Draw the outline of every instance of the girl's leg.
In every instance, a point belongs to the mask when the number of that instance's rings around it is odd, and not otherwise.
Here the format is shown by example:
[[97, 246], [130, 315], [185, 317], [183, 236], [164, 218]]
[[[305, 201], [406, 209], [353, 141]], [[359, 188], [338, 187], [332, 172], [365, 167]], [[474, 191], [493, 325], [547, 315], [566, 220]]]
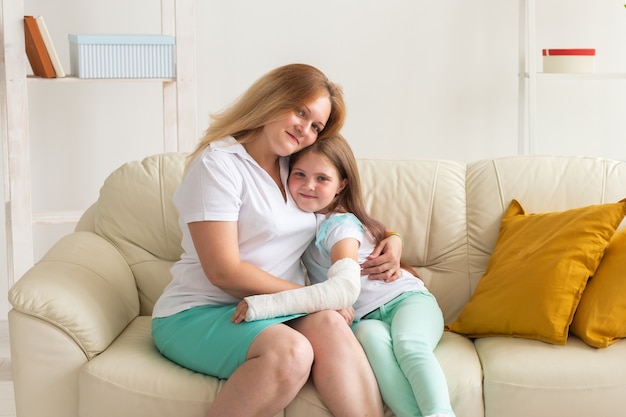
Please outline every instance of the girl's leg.
[[307, 337], [313, 348], [314, 356], [314, 361], [311, 375], [317, 390], [324, 403], [333, 415], [344, 417], [383, 417], [383, 405], [374, 375], [363, 350], [343, 318], [335, 311], [326, 310], [296, 319], [289, 323], [293, 327]]
[[226, 381], [209, 408], [207, 417], [251, 417], [274, 416], [291, 402], [308, 379], [313, 359], [313, 352], [310, 344], [304, 336], [286, 325], [278, 324], [269, 327], [261, 332], [250, 345], [246, 361], [236, 369]]
[[434, 297], [430, 293], [417, 292], [408, 296], [392, 307], [391, 316], [391, 335], [395, 356], [406, 377], [412, 385], [415, 398], [424, 416], [438, 414], [454, 416], [450, 403], [448, 388], [444, 373], [438, 361], [433, 352], [442, 335], [444, 326], [442, 313]]
[[417, 417], [422, 415], [416, 402], [412, 387], [401, 370], [394, 354], [389, 325], [381, 320], [373, 319], [363, 319], [352, 326], [354, 333], [366, 352], [367, 357], [376, 376], [382, 397], [385, 403], [394, 413], [396, 417]]

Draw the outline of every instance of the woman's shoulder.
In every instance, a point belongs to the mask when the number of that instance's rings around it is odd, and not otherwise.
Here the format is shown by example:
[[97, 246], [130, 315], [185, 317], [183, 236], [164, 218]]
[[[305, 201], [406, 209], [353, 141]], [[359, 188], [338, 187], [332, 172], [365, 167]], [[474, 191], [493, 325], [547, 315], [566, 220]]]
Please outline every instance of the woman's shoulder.
[[190, 168], [195, 165], [197, 169], [202, 166], [214, 169], [217, 167], [222, 166], [232, 169], [233, 165], [240, 164], [247, 159], [248, 155], [244, 147], [233, 138], [231, 137], [212, 142], [200, 153], [195, 158], [191, 163]]
[[200, 155], [202, 159], [210, 159], [231, 158], [234, 156], [242, 154], [247, 154], [244, 147], [232, 137], [221, 139], [210, 143], [204, 150]]

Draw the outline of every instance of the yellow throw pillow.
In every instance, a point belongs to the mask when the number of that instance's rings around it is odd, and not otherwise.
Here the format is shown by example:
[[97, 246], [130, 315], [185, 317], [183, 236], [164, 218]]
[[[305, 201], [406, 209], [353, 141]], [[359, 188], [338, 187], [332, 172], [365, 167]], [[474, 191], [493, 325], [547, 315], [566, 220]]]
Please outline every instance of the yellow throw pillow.
[[487, 268], [470, 300], [455, 322], [445, 327], [449, 330], [471, 337], [506, 336], [534, 339], [554, 344], [564, 345], [567, 339], [569, 326], [589, 276], [593, 275], [612, 236], [626, 213], [626, 199], [616, 203], [595, 205], [558, 212], [526, 214], [520, 203], [514, 199], [503, 217], [497, 241], [488, 263]]
[[598, 348], [604, 348], [614, 343], [618, 340], [626, 337], [626, 229], [622, 229], [613, 236], [595, 273], [589, 281], [578, 306], [570, 329], [572, 333], [580, 338], [589, 345]]

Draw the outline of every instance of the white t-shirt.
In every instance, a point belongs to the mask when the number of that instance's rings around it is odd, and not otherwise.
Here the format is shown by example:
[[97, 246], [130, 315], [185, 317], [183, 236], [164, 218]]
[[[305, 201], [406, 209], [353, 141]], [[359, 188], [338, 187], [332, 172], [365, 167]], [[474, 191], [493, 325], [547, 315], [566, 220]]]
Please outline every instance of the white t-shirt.
[[[315, 215], [301, 211], [288, 193], [286, 202], [280, 190], [274, 181], [233, 137], [213, 143], [193, 160], [174, 195], [174, 201], [179, 213], [179, 222], [182, 232], [183, 257], [171, 268], [173, 278], [155, 305], [152, 317], [165, 317], [198, 305], [235, 304], [241, 300], [224, 292], [212, 284], [204, 274], [187, 226], [191, 222], [208, 220], [238, 222], [239, 249], [242, 260], [253, 264], [273, 275], [303, 285], [305, 283], [300, 261], [302, 254], [315, 235]], [[288, 174], [288, 158], [280, 158], [281, 179], [285, 187]]]
[[[308, 272], [309, 278], [312, 284], [322, 282], [327, 279], [327, 272], [331, 265], [330, 250], [335, 243], [346, 238], [353, 238], [360, 242], [357, 262], [361, 265], [374, 250], [375, 245], [371, 235], [365, 231], [360, 221], [351, 213], [339, 213], [328, 215], [317, 214], [317, 235], [315, 241], [310, 244], [303, 256], [303, 260]], [[394, 281], [387, 283], [381, 280], [370, 280], [368, 275], [361, 275], [361, 291], [354, 305], [355, 313], [355, 320], [357, 320], [400, 295], [408, 291], [427, 291], [423, 282], [419, 279], [405, 270], [401, 270], [401, 276]]]

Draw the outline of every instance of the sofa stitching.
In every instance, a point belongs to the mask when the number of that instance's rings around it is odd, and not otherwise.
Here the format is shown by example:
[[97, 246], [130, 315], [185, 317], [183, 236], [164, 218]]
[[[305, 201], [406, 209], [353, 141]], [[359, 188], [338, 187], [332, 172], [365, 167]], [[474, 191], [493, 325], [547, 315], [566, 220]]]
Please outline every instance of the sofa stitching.
[[470, 248], [469, 250], [471, 244], [469, 234], [469, 230], [468, 223], [469, 225], [468, 210], [468, 165], [469, 164], [465, 163], [464, 168], [464, 186], [465, 202], [464, 200], [465, 218], [464, 224], [465, 230], [465, 257], [467, 277], [468, 293], [468, 301], [472, 294], [472, 280], [471, 278], [472, 274], [470, 256]]
[[424, 251], [422, 258], [424, 261], [428, 261], [429, 249], [429, 239], [434, 209], [434, 203], [437, 185], [437, 181], [439, 172], [440, 162], [436, 162], [433, 172], [431, 184], [427, 217], [427, 221], [425, 222], [426, 228], [425, 234]]
[[484, 380], [483, 387], [488, 385], [495, 386], [508, 387], [520, 389], [524, 389], [530, 391], [557, 392], [574, 391], [574, 392], [585, 391], [604, 391], [608, 389], [617, 389], [621, 390], [626, 388], [626, 384], [606, 385], [585, 386], [575, 387], [560, 387], [556, 386], [552, 387], [540, 387], [523, 384], [517, 384], [509, 382], [498, 381], [488, 380], [490, 381]]

